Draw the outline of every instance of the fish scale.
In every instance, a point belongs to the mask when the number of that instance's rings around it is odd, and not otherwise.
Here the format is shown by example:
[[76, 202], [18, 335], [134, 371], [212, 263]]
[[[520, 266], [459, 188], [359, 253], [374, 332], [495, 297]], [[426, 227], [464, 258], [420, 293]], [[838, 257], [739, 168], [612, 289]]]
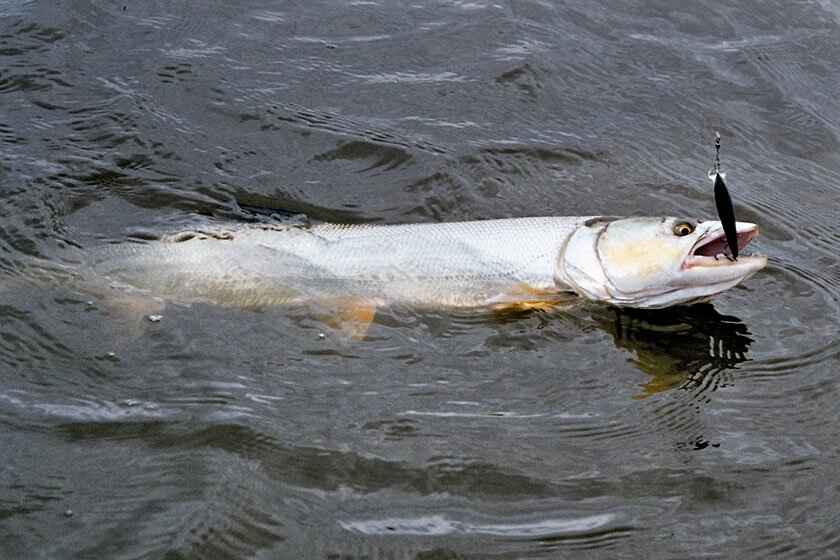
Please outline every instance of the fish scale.
[[167, 298], [189, 301], [204, 301], [227, 306], [283, 305], [332, 298], [359, 298], [378, 304], [403, 303], [415, 305], [478, 306], [496, 300], [522, 283], [533, 290], [556, 290], [554, 275], [560, 250], [565, 241], [588, 217], [542, 217], [429, 224], [389, 225], [350, 225], [321, 224], [310, 227], [269, 228], [248, 226], [225, 229], [223, 235], [177, 236], [183, 241], [159, 241], [111, 245], [94, 256], [96, 272], [117, 281], [146, 289]]

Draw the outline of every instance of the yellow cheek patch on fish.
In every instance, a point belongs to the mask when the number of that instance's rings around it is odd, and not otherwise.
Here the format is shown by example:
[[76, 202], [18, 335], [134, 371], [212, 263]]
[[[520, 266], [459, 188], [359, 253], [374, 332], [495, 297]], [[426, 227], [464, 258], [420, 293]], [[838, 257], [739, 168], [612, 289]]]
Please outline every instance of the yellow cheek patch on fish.
[[641, 280], [654, 277], [674, 267], [674, 263], [681, 262], [685, 249], [680, 244], [666, 241], [661, 239], [641, 239], [637, 238], [624, 241], [605, 239], [598, 246], [599, 255], [606, 270], [618, 271], [622, 277], [626, 277]]

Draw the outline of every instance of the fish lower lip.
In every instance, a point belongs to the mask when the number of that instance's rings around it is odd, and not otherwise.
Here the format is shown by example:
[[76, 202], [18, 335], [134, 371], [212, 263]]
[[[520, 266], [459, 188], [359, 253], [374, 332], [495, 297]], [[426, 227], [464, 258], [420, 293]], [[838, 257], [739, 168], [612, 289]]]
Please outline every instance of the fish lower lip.
[[757, 252], [752, 252], [749, 254], [741, 254], [738, 259], [734, 259], [720, 252], [717, 256], [693, 255], [689, 255], [682, 267], [684, 269], [695, 267], [737, 266], [738, 265], [755, 258], [760, 258], [765, 256]]

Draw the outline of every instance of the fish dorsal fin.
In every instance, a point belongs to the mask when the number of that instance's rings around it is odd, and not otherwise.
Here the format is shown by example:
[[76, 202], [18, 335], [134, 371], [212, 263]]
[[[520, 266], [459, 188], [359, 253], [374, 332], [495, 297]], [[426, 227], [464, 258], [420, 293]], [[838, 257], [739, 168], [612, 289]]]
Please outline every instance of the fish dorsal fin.
[[162, 242], [171, 243], [180, 243], [192, 240], [205, 240], [209, 239], [218, 240], [233, 240], [235, 236], [235, 232], [227, 228], [202, 228], [200, 229], [192, 229], [184, 230], [173, 233], [163, 235], [158, 240]]

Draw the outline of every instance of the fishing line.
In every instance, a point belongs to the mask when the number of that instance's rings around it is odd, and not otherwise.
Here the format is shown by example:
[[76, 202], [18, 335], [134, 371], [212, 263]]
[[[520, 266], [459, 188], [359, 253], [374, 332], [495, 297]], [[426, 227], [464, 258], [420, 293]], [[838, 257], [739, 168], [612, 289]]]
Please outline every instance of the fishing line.
[[726, 185], [724, 181], [726, 173], [722, 168], [720, 162], [720, 133], [716, 131], [715, 152], [715, 160], [713, 169], [709, 171], [708, 176], [713, 182], [714, 194], [718, 215], [725, 233], [726, 241], [731, 253], [731, 260], [737, 260], [738, 256], [738, 242], [733, 205]]

